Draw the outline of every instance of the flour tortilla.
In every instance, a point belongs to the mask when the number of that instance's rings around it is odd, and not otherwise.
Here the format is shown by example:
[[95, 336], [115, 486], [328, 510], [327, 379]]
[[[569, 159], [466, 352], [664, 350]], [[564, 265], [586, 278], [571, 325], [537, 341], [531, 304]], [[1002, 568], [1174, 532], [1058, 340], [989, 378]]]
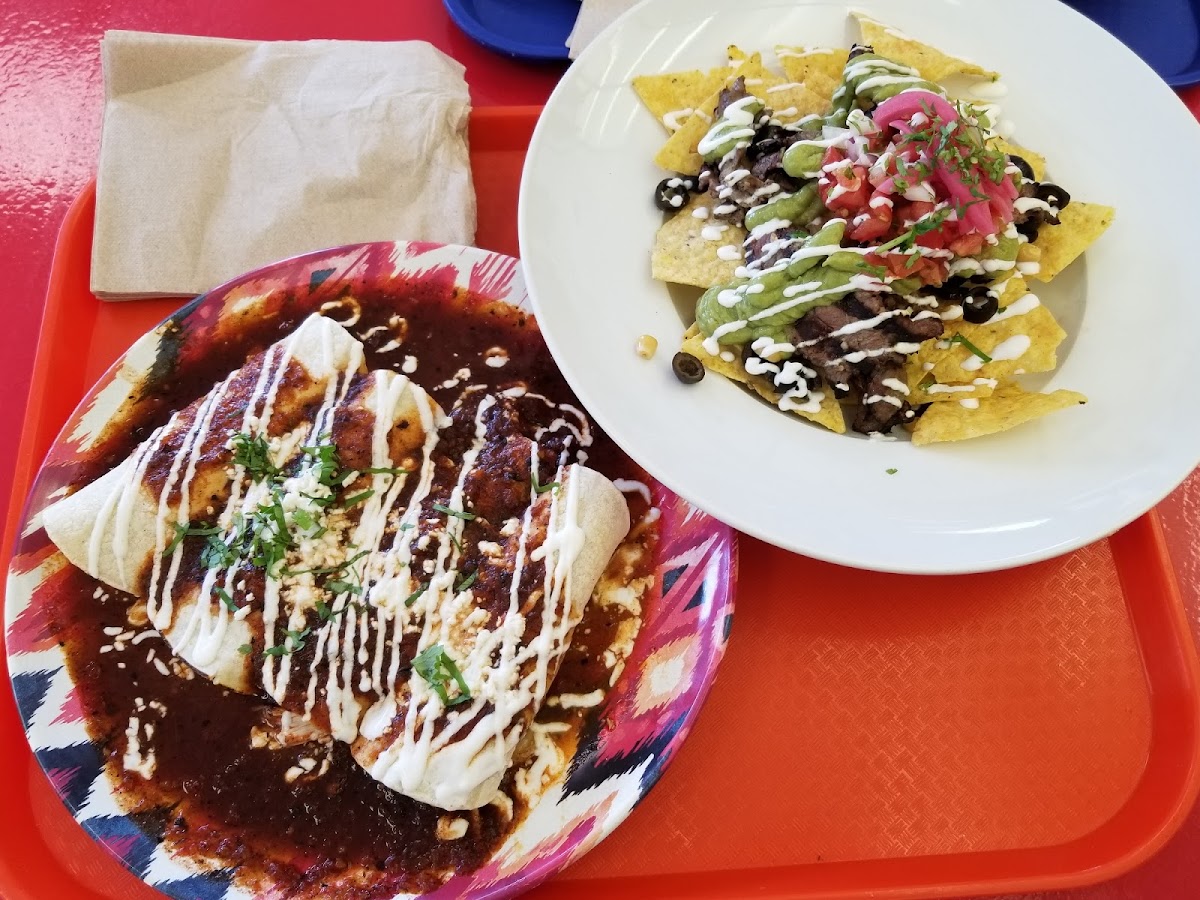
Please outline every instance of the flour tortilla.
[[[156, 537], [158, 498], [143, 484], [126, 499], [130, 504], [130, 523], [126, 536], [118, 535], [112, 519], [104, 512], [132, 480], [134, 454], [109, 472], [43, 511], [43, 523], [50, 539], [73, 564], [91, 576], [123, 592], [143, 597], [148, 588]], [[357, 354], [357, 369], [363, 372], [361, 344], [338, 323], [315, 314], [306, 319], [293, 334], [292, 360], [307, 372], [307, 389], [297, 400], [322, 395], [330, 380], [350, 365]], [[194, 486], [190, 500], [192, 507], [203, 509], [198, 501], [224, 486], [223, 467], [214, 466], [205, 471], [204, 490]], [[200, 398], [176, 415], [166, 427], [186, 427], [205, 398]], [[94, 524], [106, 519], [98, 544], [98, 554], [88, 553]], [[265, 362], [265, 354], [258, 354], [241, 367], [242, 372], [257, 372]], [[167, 533], [172, 535], [178, 507], [173, 504], [167, 518]], [[273, 412], [272, 421], [282, 418], [288, 411], [277, 407]]]
[[[380, 782], [415, 799], [445, 809], [463, 810], [476, 809], [492, 802], [511, 763], [517, 746], [542, 704], [545, 696], [534, 696], [503, 732], [503, 747], [494, 735], [480, 746], [465, 746], [466, 740], [453, 741], [440, 750], [434, 750], [425, 766], [423, 776], [415, 787], [401, 785], [399, 767], [379, 764], [382, 755], [401, 739], [409, 706], [407, 688], [390, 708], [390, 722], [379, 736], [361, 735], [350, 747], [355, 760]], [[606, 477], [582, 465], [566, 467], [559, 494], [569, 491], [574, 480], [577, 493], [577, 521], [584, 534], [584, 543], [571, 565], [566, 583], [566, 605], [567, 639], [549, 661], [546, 683], [549, 687], [600, 576], [630, 527], [628, 508], [623, 495]], [[557, 521], [559, 534], [571, 527], [561, 515]], [[550, 504], [549, 492], [539, 496], [536, 505]], [[545, 544], [555, 540], [555, 535], [547, 535]], [[520, 678], [528, 672], [528, 666], [520, 671]]]

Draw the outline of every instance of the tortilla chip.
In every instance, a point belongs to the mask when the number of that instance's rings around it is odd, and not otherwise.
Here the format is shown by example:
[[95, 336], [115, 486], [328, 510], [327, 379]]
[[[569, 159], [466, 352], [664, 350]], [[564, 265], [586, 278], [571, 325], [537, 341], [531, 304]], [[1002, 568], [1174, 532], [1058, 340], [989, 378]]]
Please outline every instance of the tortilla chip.
[[[987, 397], [991, 395], [996, 384], [1016, 374], [1050, 371], [1057, 366], [1056, 350], [1067, 335], [1046, 307], [1035, 298], [1018, 303], [1029, 291], [1021, 276], [1011, 276], [1000, 299], [1001, 310], [1013, 309], [1008, 315], [1001, 314], [990, 322], [978, 325], [967, 323], [961, 319], [948, 321], [942, 339], [923, 342], [917, 353], [909, 357], [906, 373], [912, 404]], [[955, 335], [960, 335], [988, 356], [1007, 341], [1028, 339], [1028, 346], [1013, 359], [997, 359], [984, 363], [962, 343], [950, 343]], [[1005, 356], [1021, 348], [1009, 342]], [[921, 386], [936, 385], [931, 390]]]
[[1115, 210], [1109, 206], [1073, 201], [1059, 213], [1060, 225], [1048, 225], [1040, 228], [1035, 246], [1040, 249], [1039, 271], [1030, 276], [1044, 282], [1050, 281], [1085, 251], [1111, 224], [1115, 216]]
[[666, 124], [666, 117], [674, 113], [675, 123], [681, 126], [689, 119], [689, 111], [699, 111], [711, 119], [712, 107], [704, 110], [703, 103], [724, 85], [726, 79], [733, 70], [731, 67], [721, 67], [705, 72], [697, 70], [634, 77], [633, 88], [645, 106], [669, 131], [673, 130]]
[[845, 49], [791, 47], [781, 45], [775, 48], [776, 56], [785, 75], [790, 82], [803, 84], [819, 96], [829, 101], [841, 80], [843, 69], [847, 60], [849, 51]]
[[[694, 323], [685, 334], [681, 349], [699, 359], [707, 369], [748, 387], [772, 404], [777, 406], [781, 396], [757, 379], [752, 379], [745, 370], [739, 353], [734, 352], [734, 360], [726, 360], [708, 353], [703, 346], [703, 337]], [[796, 415], [818, 424], [838, 434], [845, 434], [846, 428], [841, 406], [830, 391], [824, 391], [819, 411], [813, 413], [802, 411], [793, 411]]]
[[[795, 86], [766, 69], [761, 62], [761, 56], [757, 53], [748, 57], [721, 82], [713, 92], [695, 108], [710, 117], [719, 102], [719, 92], [739, 77], [744, 77], [747, 91], [760, 99], [775, 112], [775, 116], [783, 122], [790, 122], [813, 113], [823, 113], [828, 110], [829, 102], [804, 86]], [[688, 118], [660, 150], [654, 161], [665, 169], [687, 175], [698, 175], [704, 160], [696, 151], [697, 145], [711, 127], [711, 122], [702, 116], [695, 115]]]
[[998, 388], [992, 396], [978, 401], [974, 408], [965, 407], [960, 403], [941, 403], [930, 406], [916, 423], [912, 432], [912, 443], [917, 446], [938, 442], [957, 441], [1001, 432], [1050, 413], [1086, 402], [1086, 396], [1073, 391], [1058, 390], [1048, 394], [1028, 393], [1015, 384], [1005, 384]]
[[[658, 229], [651, 260], [651, 275], [657, 280], [706, 288], [735, 281], [735, 270], [743, 264], [742, 245], [747, 236], [745, 229], [729, 223], [719, 241], [711, 241], [702, 236], [702, 230], [711, 220], [694, 217], [693, 211], [700, 207], [708, 207], [711, 201], [707, 194], [694, 195], [690, 202]], [[731, 244], [740, 251], [736, 260], [723, 260], [718, 255], [718, 247]]]
[[1033, 171], [1037, 181], [1044, 181], [1046, 166], [1045, 157], [1033, 151], [1000, 138], [995, 138], [990, 143], [993, 148], [1003, 153], [1019, 156], [1028, 162]]
[[1005, 287], [999, 299], [998, 306], [1002, 309], [1006, 309], [1014, 302], [1029, 291], [1028, 285], [1022, 276], [1018, 274], [1010, 276], [1005, 283]]
[[[664, 169], [686, 175], [699, 175], [704, 159], [694, 150], [712, 124], [702, 116], [692, 115], [671, 137], [655, 156], [655, 162]], [[744, 77], [748, 80], [765, 78], [771, 74], [762, 66], [760, 54], [754, 54], [743, 61], [728, 75], [722, 83], [694, 108], [711, 117], [719, 101], [719, 91], [739, 77]]]
[[924, 364], [914, 355], [909, 357], [906, 363], [906, 380], [909, 388], [908, 401], [914, 407], [929, 403], [956, 401], [964, 399], [976, 399], [991, 396], [998, 384], [994, 379], [980, 377], [961, 383], [945, 383], [932, 381], [932, 371], [924, 369]]
[[912, 66], [926, 80], [939, 82], [953, 75], [966, 75], [995, 80], [999, 74], [966, 60], [948, 55], [937, 49], [912, 38], [859, 12], [851, 13], [859, 22], [863, 43], [871, 45], [877, 55]]
[[[1051, 371], [1057, 366], [1056, 349], [1067, 335], [1044, 305], [1039, 304], [1026, 312], [981, 325], [973, 325], [960, 321], [949, 324], [941, 342], [932, 342], [941, 355], [933, 360], [934, 368], [931, 373], [937, 382], [948, 384], [972, 383], [977, 378], [1001, 380], [1015, 374]], [[987, 355], [1010, 355], [994, 353], [1002, 344], [1012, 352], [1014, 347], [1019, 353], [1022, 343], [1027, 347], [1014, 359], [997, 358], [985, 364], [963, 345], [956, 343], [945, 349], [937, 346], [951, 339], [959, 334]], [[979, 368], [971, 368], [978, 362]]]
[[762, 100], [773, 112], [775, 117], [782, 122], [792, 122], [807, 115], [827, 113], [831, 104], [828, 96], [822, 96], [807, 85], [788, 81], [769, 73], [758, 83], [747, 82], [747, 90]]

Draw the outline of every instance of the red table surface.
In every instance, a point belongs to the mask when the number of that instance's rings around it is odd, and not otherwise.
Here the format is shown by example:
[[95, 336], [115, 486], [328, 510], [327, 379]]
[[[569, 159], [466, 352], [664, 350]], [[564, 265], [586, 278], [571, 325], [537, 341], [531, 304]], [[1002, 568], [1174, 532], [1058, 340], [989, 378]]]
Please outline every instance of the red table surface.
[[[463, 63], [476, 105], [542, 104], [564, 68], [555, 64], [528, 64], [511, 61], [474, 44], [453, 25], [439, 0], [344, 0], [336, 4], [297, 0], [287, 4], [262, 0], [209, 0], [195, 4], [174, 0], [104, 0], [86, 5], [76, 0], [27, 0], [0, 10], [0, 271], [4, 276], [3, 302], [8, 317], [0, 332], [0, 371], [6, 377], [0, 407], [0, 497], [8, 497], [55, 237], [67, 206], [94, 172], [102, 103], [99, 39], [105, 29], [132, 29], [256, 39], [426, 39]], [[1164, 850], [1139, 869], [1104, 885], [1050, 896], [1082, 900], [1166, 900], [1195, 897], [1200, 876], [1200, 806]], [[1200, 469], [1159, 507], [1195, 639], [1200, 640], [1200, 481]], [[105, 869], [107, 894], [131, 877], [114, 860]], [[1192, 110], [1200, 117], [1200, 86], [1181, 94]], [[6, 853], [2, 830], [8, 827], [0, 799], [0, 858]], [[2, 761], [9, 767], [24, 771], [28, 759]], [[19, 860], [3, 859], [4, 866], [19, 865]]]

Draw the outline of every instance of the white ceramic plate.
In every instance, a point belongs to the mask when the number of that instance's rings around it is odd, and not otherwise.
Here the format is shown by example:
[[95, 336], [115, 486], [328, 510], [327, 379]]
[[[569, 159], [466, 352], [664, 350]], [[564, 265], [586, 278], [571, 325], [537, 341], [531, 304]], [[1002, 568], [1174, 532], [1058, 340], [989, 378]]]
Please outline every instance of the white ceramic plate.
[[[1057, 371], [1033, 386], [1082, 390], [1092, 402], [997, 436], [920, 448], [832, 434], [756, 402], [733, 384], [712, 374], [696, 386], [684, 387], [671, 375], [670, 360], [690, 319], [676, 310], [667, 287], [649, 278], [649, 253], [661, 215], [652, 204], [652, 188], [665, 175], [651, 160], [665, 133], [629, 87], [634, 75], [719, 65], [730, 42], [771, 57], [775, 43], [847, 47], [857, 31], [845, 5], [797, 0], [649, 0], [617, 20], [570, 68], [546, 106], [531, 145], [521, 187], [519, 225], [523, 263], [537, 316], [555, 358], [585, 405], [631, 456], [677, 493], [743, 531], [799, 553], [853, 566], [896, 572], [951, 573], [993, 570], [1049, 558], [1110, 534], [1162, 500], [1200, 461], [1200, 430], [1193, 358], [1200, 313], [1193, 289], [1200, 187], [1194, 175], [1200, 152], [1200, 127], [1170, 89], [1135, 55], [1085, 18], [1053, 0], [1010, 0], [1001, 7], [985, 0], [869, 0], [858, 7], [916, 37], [1000, 71], [1009, 91], [1003, 110], [1017, 125], [1014, 140], [1048, 156], [1050, 175], [1075, 197], [1117, 207], [1117, 221], [1087, 254], [1038, 294], [1068, 330]], [[643, 332], [657, 336], [660, 350], [650, 363], [635, 356], [634, 343]]]

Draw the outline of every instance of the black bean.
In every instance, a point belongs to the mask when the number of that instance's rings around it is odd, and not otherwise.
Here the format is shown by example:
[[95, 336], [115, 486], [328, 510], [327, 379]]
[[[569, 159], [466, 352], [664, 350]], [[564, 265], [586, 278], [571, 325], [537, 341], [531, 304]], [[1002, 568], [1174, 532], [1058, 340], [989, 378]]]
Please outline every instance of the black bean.
[[685, 384], [695, 384], [702, 380], [705, 374], [704, 366], [698, 358], [688, 353], [680, 351], [672, 358], [672, 370], [679, 381]]
[[996, 313], [999, 307], [998, 300], [994, 294], [989, 292], [980, 292], [969, 295], [962, 303], [963, 317], [966, 322], [973, 324], [982, 324], [990, 320]]
[[1035, 175], [1033, 170], [1029, 163], [1021, 156], [1013, 154], [1008, 154], [1009, 161], [1019, 169], [1024, 180], [1029, 181], [1035, 181]]

